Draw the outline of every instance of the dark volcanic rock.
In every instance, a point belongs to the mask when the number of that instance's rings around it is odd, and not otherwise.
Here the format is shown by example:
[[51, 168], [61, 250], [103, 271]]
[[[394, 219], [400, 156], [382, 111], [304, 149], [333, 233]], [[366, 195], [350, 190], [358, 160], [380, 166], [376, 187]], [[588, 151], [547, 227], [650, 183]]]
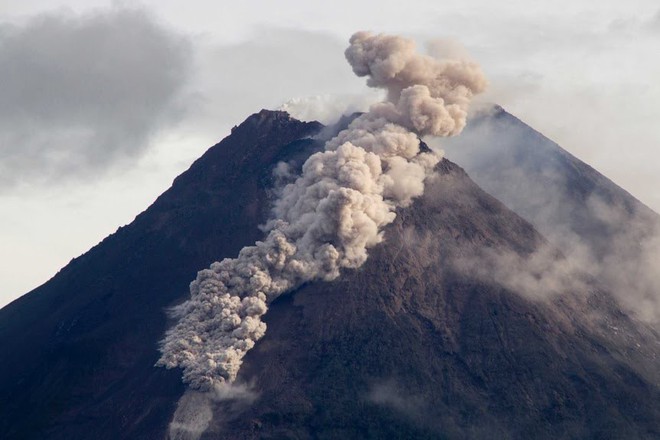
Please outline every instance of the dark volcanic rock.
[[[551, 302], [533, 301], [495, 282], [456, 268], [453, 262], [481, 247], [499, 249], [525, 258], [547, 242], [533, 226], [477, 187], [460, 168], [445, 159], [423, 197], [401, 212], [386, 232], [386, 242], [373, 249], [365, 266], [331, 283], [312, 283], [275, 301], [266, 317], [268, 333], [247, 356], [239, 377], [260, 393], [255, 403], [242, 408], [219, 402], [208, 438], [658, 438], [660, 415], [658, 386], [642, 372], [659, 365], [651, 349], [633, 360], [647, 363], [646, 369], [634, 367], [628, 348], [658, 338], [630, 320], [598, 285]], [[157, 344], [168, 325], [165, 308], [188, 297], [187, 285], [198, 271], [217, 259], [235, 256], [240, 248], [262, 237], [257, 227], [268, 211], [271, 169], [279, 159], [300, 161], [320, 144], [305, 137], [320, 131], [321, 125], [292, 120], [285, 113], [264, 111], [252, 116], [197, 161], [143, 214], [63, 269], [52, 280], [0, 311], [0, 438], [36, 438], [162, 439], [183, 388], [179, 372], [155, 368]], [[612, 339], [587, 319], [595, 314], [626, 332], [627, 341]]]

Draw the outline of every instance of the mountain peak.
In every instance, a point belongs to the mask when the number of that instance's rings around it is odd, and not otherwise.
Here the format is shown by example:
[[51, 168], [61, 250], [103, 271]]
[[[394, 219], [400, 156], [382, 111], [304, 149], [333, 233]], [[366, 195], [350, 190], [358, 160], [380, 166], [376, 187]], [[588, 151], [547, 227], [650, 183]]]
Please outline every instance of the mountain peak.
[[[283, 125], [293, 122], [299, 123], [300, 122], [292, 118], [288, 112], [284, 111], [263, 109], [258, 112], [251, 115], [243, 122], [239, 125], [232, 128], [231, 132], [234, 133], [236, 131], [240, 132], [249, 130], [268, 131], [270, 127], [276, 124]], [[313, 124], [319, 124], [314, 122], [313, 122]]]

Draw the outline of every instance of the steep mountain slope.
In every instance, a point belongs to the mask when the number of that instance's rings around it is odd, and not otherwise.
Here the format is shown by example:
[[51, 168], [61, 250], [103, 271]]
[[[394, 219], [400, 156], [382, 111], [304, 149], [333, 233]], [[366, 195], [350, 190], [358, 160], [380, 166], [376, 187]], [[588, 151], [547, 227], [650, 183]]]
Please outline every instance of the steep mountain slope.
[[[373, 249], [367, 264], [331, 283], [312, 283], [275, 301], [266, 317], [270, 331], [246, 357], [239, 379], [250, 384], [259, 397], [253, 403], [219, 402], [207, 438], [655, 438], [660, 417], [658, 385], [647, 371], [658, 371], [657, 335], [625, 316], [598, 282], [586, 276], [580, 291], [568, 291], [540, 302], [533, 292], [522, 292], [464, 262], [486, 248], [525, 258], [548, 245], [534, 227], [476, 186], [460, 168], [445, 159], [423, 197], [402, 212], [386, 232], [386, 243]], [[298, 122], [282, 112], [261, 111], [233, 130], [230, 136], [209, 150], [136, 220], [72, 262], [47, 283], [0, 311], [0, 438], [164, 438], [177, 401], [184, 391], [179, 371], [152, 367], [158, 358], [157, 344], [168, 324], [164, 309], [188, 297], [187, 286], [197, 271], [217, 259], [236, 255], [241, 247], [262, 237], [257, 226], [268, 212], [272, 169], [279, 160], [302, 161], [320, 142], [305, 138], [320, 131], [320, 124]]]

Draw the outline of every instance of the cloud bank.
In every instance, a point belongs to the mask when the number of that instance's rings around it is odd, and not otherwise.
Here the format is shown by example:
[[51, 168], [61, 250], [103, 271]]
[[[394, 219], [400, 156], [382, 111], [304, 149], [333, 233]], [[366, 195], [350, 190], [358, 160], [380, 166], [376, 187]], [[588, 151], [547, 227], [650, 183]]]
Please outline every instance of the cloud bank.
[[142, 10], [116, 7], [78, 15], [67, 11], [38, 15], [19, 25], [0, 24], [0, 112], [0, 191], [21, 184], [48, 183], [73, 177], [87, 177], [95, 175], [120, 162], [139, 157], [147, 148], [151, 136], [164, 125], [178, 120], [184, 109], [182, 95], [188, 76], [191, 47], [187, 39], [163, 26]]

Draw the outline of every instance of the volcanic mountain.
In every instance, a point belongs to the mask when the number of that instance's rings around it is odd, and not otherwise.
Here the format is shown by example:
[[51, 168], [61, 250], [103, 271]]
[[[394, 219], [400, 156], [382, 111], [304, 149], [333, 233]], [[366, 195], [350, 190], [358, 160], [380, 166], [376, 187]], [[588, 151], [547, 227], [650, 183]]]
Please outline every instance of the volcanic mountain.
[[[396, 221], [385, 229], [385, 241], [371, 250], [368, 261], [358, 270], [345, 270], [335, 282], [312, 282], [276, 300], [265, 317], [269, 332], [247, 355], [238, 379], [251, 390], [252, 399], [215, 401], [213, 421], [200, 438], [656, 438], [660, 437], [659, 338], [654, 328], [634, 318], [619, 303], [620, 293], [586, 268], [575, 267], [559, 272], [566, 283], [516, 283], [520, 279], [540, 279], [571, 260], [566, 248], [554, 240], [541, 215], [486, 187], [520, 213], [516, 213], [475, 184], [462, 168], [446, 159], [439, 163], [422, 196], [398, 212]], [[60, 271], [50, 281], [0, 310], [0, 439], [142, 438], [168, 438], [169, 425], [184, 389], [179, 370], [156, 369], [159, 343], [169, 325], [166, 310], [188, 298], [188, 285], [198, 270], [259, 240], [272, 202], [273, 168], [282, 160], [299, 167], [308, 156], [322, 147], [327, 130], [319, 123], [297, 121], [284, 112], [260, 111], [232, 130], [230, 135], [207, 152], [143, 213]], [[570, 185], [577, 192], [616, 192], [616, 202], [635, 207], [642, 205], [595, 171], [571, 173], [587, 167], [555, 146], [544, 152], [557, 163], [557, 172], [573, 176]], [[576, 212], [574, 232], [590, 243], [602, 232], [591, 227], [598, 218]], [[472, 134], [485, 124], [501, 129], [514, 118], [500, 110], [475, 118]], [[493, 130], [489, 137], [476, 136], [488, 151], [507, 142], [507, 130]], [[518, 263], [537, 259], [541, 254], [545, 273]], [[522, 123], [516, 128], [528, 138], [541, 136]], [[534, 143], [519, 142], [516, 146], [521, 152]]]

